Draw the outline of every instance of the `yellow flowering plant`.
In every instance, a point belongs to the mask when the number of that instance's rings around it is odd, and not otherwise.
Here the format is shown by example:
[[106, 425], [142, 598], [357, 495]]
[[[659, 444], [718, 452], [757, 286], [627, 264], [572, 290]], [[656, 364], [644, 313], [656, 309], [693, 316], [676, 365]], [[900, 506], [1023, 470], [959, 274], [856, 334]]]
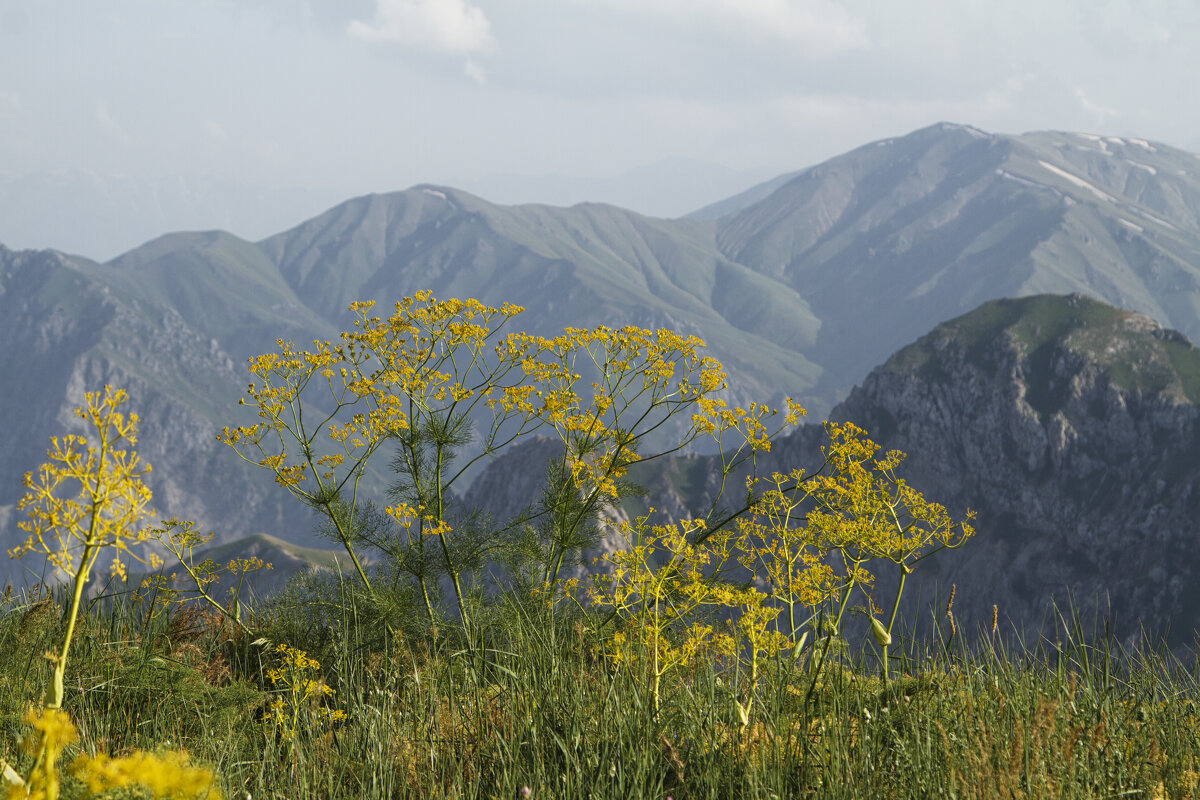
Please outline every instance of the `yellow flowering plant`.
[[[824, 464], [811, 475], [799, 469], [759, 478], [752, 463], [745, 481], [748, 504], [711, 527], [702, 519], [687, 520], [677, 525], [650, 525], [648, 514], [621, 526], [626, 546], [601, 558], [607, 569], [592, 575], [584, 585], [569, 581], [568, 590], [619, 623], [604, 635], [605, 653], [616, 663], [646, 677], [657, 709], [664, 677], [698, 655], [733, 657], [742, 668], [736, 708], [743, 731], [749, 724], [764, 660], [790, 649], [797, 657], [809, 633], [796, 637], [806, 625], [825, 635], [813, 687], [855, 591], [863, 592], [871, 609], [872, 637], [881, 650], [884, 682], [888, 680], [887, 659], [906, 575], [931, 552], [960, 544], [973, 533], [968, 521], [955, 523], [942, 506], [927, 501], [895, 473], [904, 456], [894, 451], [878, 456], [878, 447], [854, 424], [826, 424], [829, 443], [823, 448]], [[877, 559], [897, 565], [901, 575], [886, 623], [880, 620], [870, 590], [874, 577], [865, 567]], [[724, 430], [738, 430], [752, 452], [770, 445], [752, 414], [732, 411]], [[745, 584], [730, 583], [727, 577], [734, 562], [754, 580]], [[717, 630], [704, 621], [715, 613], [728, 614], [726, 630]]]
[[[121, 446], [137, 444], [137, 414], [124, 415], [117, 409], [129, 399], [125, 391], [106, 386], [102, 393], [86, 393], [85, 404], [74, 411], [94, 432], [91, 439], [80, 435], [52, 437], [46, 463], [24, 476], [25, 493], [16, 506], [28, 516], [18, 526], [29, 535], [24, 543], [9, 551], [10, 558], [19, 558], [30, 552], [40, 552], [70, 583], [70, 603], [66, 615], [66, 628], [61, 646], [53, 659], [55, 673], [45, 701], [48, 709], [62, 708], [65, 667], [86, 585], [97, 560], [107, 547], [117, 551], [111, 563], [112, 575], [125, 578], [126, 571], [120, 557], [122, 553], [139, 561], [144, 560], [129, 545], [147, 541], [148, 533], [138, 528], [151, 502], [151, 492], [141, 481], [150, 469], [133, 450]], [[152, 556], [144, 562], [156, 567], [158, 560]]]
[[[772, 657], [790, 645], [788, 638], [772, 627], [781, 608], [767, 604], [767, 597], [752, 586], [737, 586], [717, 577], [732, 556], [735, 536], [722, 532], [698, 540], [705, 526], [703, 520], [686, 520], [674, 525], [649, 526], [647, 514], [620, 526], [626, 546], [600, 558], [608, 569], [591, 574], [584, 584], [572, 579], [565, 585], [573, 597], [585, 599], [592, 609], [605, 611], [620, 623], [605, 638], [604, 653], [616, 665], [647, 678], [656, 711], [661, 705], [663, 677], [703, 657], [737, 659], [746, 671], [735, 705], [743, 729], [748, 725], [764, 658]], [[712, 625], [723, 617], [724, 629]]]
[[733, 637], [698, 619], [697, 611], [736, 604], [736, 599], [727, 588], [711, 580], [709, 575], [727, 559], [726, 537], [712, 537], [700, 546], [690, 540], [704, 522], [690, 519], [676, 525], [650, 526], [646, 514], [620, 526], [626, 546], [600, 558], [612, 569], [591, 574], [583, 585], [571, 578], [565, 585], [573, 598], [581, 594], [593, 608], [605, 610], [621, 622], [605, 639], [604, 653], [616, 665], [647, 677], [655, 709], [660, 707], [663, 676], [705, 655], [732, 655], [737, 647]]
[[[866, 437], [866, 432], [850, 423], [825, 423], [829, 442], [824, 449], [826, 463], [832, 465], [832, 475], [818, 476], [809, 491], [816, 508], [809, 516], [808, 525], [816, 530], [817, 540], [841, 558], [846, 577], [846, 604], [851, 587], [864, 584], [859, 575], [861, 565], [871, 561], [884, 561], [896, 566], [898, 581], [885, 624], [871, 615], [873, 637], [880, 649], [883, 679], [888, 680], [889, 651], [906, 579], [920, 561], [941, 550], [959, 547], [973, 535], [973, 512], [968, 511], [964, 519], [956, 522], [941, 504], [930, 502], [896, 473], [906, 455], [894, 450], [878, 455], [879, 446]], [[868, 598], [872, 612], [877, 606]]]
[[[79, 738], [69, 715], [63, 709], [65, 672], [85, 590], [92, 570], [106, 547], [116, 551], [110, 566], [113, 575], [126, 578], [122, 555], [154, 567], [160, 563], [156, 557], [143, 558], [130, 546], [146, 542], [150, 533], [138, 527], [147, 514], [152, 492], [141, 481], [150, 469], [131, 447], [136, 444], [138, 416], [118, 410], [129, 399], [126, 392], [106, 385], [102, 392], [85, 393], [85, 404], [74, 411], [90, 428], [89, 434], [52, 437], [46, 463], [24, 476], [25, 493], [17, 505], [28, 517], [19, 524], [29, 537], [8, 554], [15, 559], [37, 551], [68, 580], [69, 598], [62, 643], [50, 656], [54, 672], [40, 711], [30, 707], [24, 719], [33, 729], [21, 745], [35, 760], [26, 779], [9, 780], [7, 800], [57, 800], [62, 785], [56, 764], [63, 750]], [[154, 755], [136, 752], [122, 759], [80, 757], [70, 769], [93, 793], [136, 783], [166, 796], [219, 798], [211, 771], [186, 766], [185, 754]]]
[[822, 607], [842, 586], [819, 543], [812, 540], [810, 530], [803, 525], [805, 493], [797, 489], [805, 486], [805, 472], [797, 468], [786, 475], [778, 472], [760, 479], [752, 477], [747, 480], [747, 491], [758, 493], [747, 512], [736, 520], [738, 560], [743, 567], [761, 580], [770, 599], [781, 609], [784, 633], [793, 640], [793, 655], [798, 657], [809, 634], [801, 629], [811, 622], [810, 610]]
[[[387, 511], [396, 521], [415, 522], [415, 546], [424, 549], [426, 541], [437, 542], [442, 570], [450, 577], [464, 623], [469, 624], [460, 575], [466, 567], [452, 543], [454, 530], [448, 519], [449, 488], [474, 463], [454, 464], [453, 452], [490, 396], [514, 388], [508, 378], [517, 366], [499, 357], [488, 345], [507, 321], [522, 310], [515, 306], [488, 307], [475, 300], [438, 300], [427, 291], [400, 300], [386, 319], [370, 315], [373, 302], [356, 302], [349, 307], [355, 317], [354, 330], [342, 333], [338, 343], [314, 341], [314, 350], [299, 350], [291, 342], [278, 341], [280, 352], [251, 358], [249, 368], [256, 379], [247, 390], [261, 421], [253, 425], [225, 428], [219, 438], [246, 459], [275, 473], [276, 480], [302, 501], [320, 511], [349, 555], [367, 591], [374, 591], [356, 550], [366, 530], [360, 484], [371, 458], [388, 443], [398, 446], [395, 467], [407, 481], [395, 492], [401, 501]], [[541, 423], [510, 407], [492, 415], [477, 458], [507, 444]], [[422, 594], [428, 599], [431, 590], [422, 574]], [[414, 517], [406, 514], [409, 507], [422, 510]]]
[[[884, 681], [888, 680], [888, 655], [906, 579], [918, 562], [942, 549], [958, 547], [973, 534], [970, 511], [962, 521], [954, 521], [943, 506], [928, 501], [896, 473], [905, 456], [897, 450], [882, 454], [862, 429], [850, 423], [826, 423], [828, 444], [822, 448], [825, 463], [812, 475], [799, 470], [748, 481], [748, 488], [756, 498], [746, 515], [738, 519], [740, 563], [762, 578], [775, 602], [787, 611], [787, 625], [793, 638], [801, 625], [800, 608], [819, 610], [806, 621], [810, 623], [820, 617], [830, 620], [818, 671], [833, 637], [837, 635], [855, 589], [866, 596], [874, 642], [880, 647]], [[877, 618], [875, 601], [869, 590], [875, 577], [866, 567], [877, 560], [892, 563], [898, 570], [897, 587], [885, 622]]]
[[[195, 598], [202, 599], [219, 613], [228, 618], [243, 634], [253, 633], [243, 620], [241, 597], [246, 577], [258, 571], [272, 569], [273, 565], [255, 556], [232, 559], [222, 566], [209, 557], [197, 563], [195, 549], [212, 541], [213, 533], [202, 534], [195, 530], [195, 522], [170, 518], [148, 532], [171, 553], [190, 579], [195, 591]], [[151, 576], [143, 581], [143, 589], [168, 585], [165, 590], [167, 602], [186, 602], [194, 598], [169, 588], [169, 582], [162, 580], [162, 576]], [[229, 590], [230, 600], [224, 605], [209, 592], [209, 587], [221, 580], [222, 571], [233, 578]]]
[[[664, 330], [653, 332], [636, 327], [577, 329], [549, 338], [522, 333], [498, 334], [522, 308], [507, 304], [495, 309], [474, 300], [438, 300], [425, 291], [398, 301], [389, 317], [371, 316], [372, 302], [352, 303], [355, 325], [336, 342], [316, 342], [310, 351], [280, 340], [280, 352], [251, 358], [249, 397], [261, 420], [254, 425], [225, 428], [220, 438], [247, 460], [273, 472], [279, 484], [325, 515], [334, 535], [348, 551], [365, 587], [372, 587], [355, 549], [360, 543], [376, 547], [416, 581], [428, 615], [432, 618], [437, 575], [448, 576], [464, 626], [471, 628], [461, 575], [482, 565], [486, 558], [504, 560], [504, 546], [541, 566], [538, 584], [552, 593], [566, 562], [594, 544], [599, 534], [598, 516], [632, 491], [626, 472], [633, 464], [681, 450], [701, 435], [716, 438], [735, 427], [742, 436], [723, 475], [747, 454], [770, 448], [764, 420], [776, 412], [763, 406], [734, 410], [714, 395], [725, 388], [725, 374], [717, 360], [699, 354], [704, 342]], [[550, 473], [552, 487], [521, 548], [451, 507], [452, 487], [475, 463], [525, 435], [548, 428], [564, 443], [564, 458]], [[359, 495], [359, 484], [373, 455], [388, 442], [397, 448], [391, 465], [399, 477], [383, 519]], [[652, 452], [645, 445], [675, 417], [689, 422], [679, 439]], [[459, 464], [456, 451], [473, 441], [477, 455]]]
[[24, 713], [24, 721], [34, 730], [21, 741], [21, 748], [29, 755], [35, 756], [35, 762], [26, 780], [14, 781], [10, 784], [7, 794], [7, 800], [25, 800], [32, 797], [41, 800], [56, 800], [61, 786], [61, 779], [57, 771], [57, 762], [62, 751], [78, 739], [77, 732], [67, 712], [54, 708], [43, 708], [40, 713], [31, 708]]
[[136, 750], [127, 755], [116, 758], [103, 753], [95, 756], [81, 755], [72, 762], [69, 772], [83, 783], [89, 792], [96, 795], [128, 787], [140, 787], [150, 792], [153, 796], [181, 800], [220, 800], [223, 795], [216, 783], [216, 778], [212, 770], [191, 764], [190, 756], [184, 751], [174, 750], [158, 753]]
[[[220, 800], [222, 795], [212, 770], [192, 765], [185, 751], [166, 751], [158, 753], [135, 750], [121, 758], [102, 754], [93, 755], [81, 754], [72, 761], [68, 769], [70, 775], [82, 782], [89, 797], [128, 787], [142, 787], [156, 796], [181, 800]], [[56, 764], [64, 749], [78, 740], [78, 733], [68, 714], [62, 710], [47, 708], [38, 713], [30, 708], [23, 719], [33, 730], [21, 743], [26, 752], [39, 757], [27, 780], [18, 777], [10, 782], [5, 796], [6, 800], [58, 800], [62, 782]]]
[[271, 703], [263, 720], [263, 725], [276, 729], [285, 739], [292, 740], [300, 730], [311, 730], [313, 725], [331, 724], [345, 719], [346, 715], [344, 711], [327, 707], [319, 701], [334, 694], [333, 689], [320, 678], [320, 663], [305, 652], [281, 643], [276, 649], [281, 665], [267, 671], [266, 675], [279, 694]]

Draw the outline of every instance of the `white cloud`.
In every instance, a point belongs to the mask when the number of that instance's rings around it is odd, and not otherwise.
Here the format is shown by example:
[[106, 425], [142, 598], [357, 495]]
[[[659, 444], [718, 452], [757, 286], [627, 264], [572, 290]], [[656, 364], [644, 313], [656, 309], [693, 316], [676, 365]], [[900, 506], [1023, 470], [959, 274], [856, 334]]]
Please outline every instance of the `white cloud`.
[[1008, 76], [997, 86], [992, 86], [983, 94], [984, 106], [989, 109], [995, 111], [1008, 112], [1019, 106], [1031, 87], [1035, 87], [1041, 78], [1034, 72], [1025, 72]]
[[464, 64], [464, 75], [482, 86], [486, 81], [486, 75], [484, 70], [480, 64], [472, 59], [468, 59]]
[[383, 42], [395, 42], [431, 51], [459, 55], [487, 52], [495, 48], [495, 41], [491, 34], [490, 23], [483, 11], [466, 0], [376, 0], [375, 18], [371, 23], [353, 19], [347, 26], [347, 33], [364, 41]]
[[94, 105], [94, 119], [102, 130], [112, 139], [123, 145], [127, 145], [132, 142], [132, 138], [116, 120], [111, 114], [105, 102], [97, 98]]
[[230, 138], [223, 126], [212, 120], [206, 120], [203, 124], [204, 131], [207, 136], [214, 141], [220, 144], [227, 144]]
[[1113, 108], [1104, 106], [1097, 104], [1089, 99], [1082, 88], [1076, 88], [1075, 93], [1082, 109], [1090, 114], [1094, 114], [1102, 124], [1108, 117], [1113, 117], [1118, 115], [1118, 110]]

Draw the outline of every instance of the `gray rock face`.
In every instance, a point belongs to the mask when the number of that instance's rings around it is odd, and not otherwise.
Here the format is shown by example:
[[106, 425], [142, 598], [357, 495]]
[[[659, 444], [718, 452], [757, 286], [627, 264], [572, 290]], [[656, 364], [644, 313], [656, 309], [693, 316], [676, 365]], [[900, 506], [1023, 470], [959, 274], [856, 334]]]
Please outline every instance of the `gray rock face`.
[[1124, 639], [1136, 635], [1141, 625], [1177, 646], [1191, 643], [1200, 618], [1196, 580], [1200, 567], [1198, 410], [1192, 384], [1200, 355], [1185, 339], [1146, 318], [1075, 296], [998, 301], [942, 326], [874, 371], [831, 415], [864, 426], [883, 447], [908, 453], [902, 474], [928, 497], [960, 514], [968, 507], [978, 512], [976, 536], [957, 551], [941, 553], [917, 570], [928, 599], [934, 582], [941, 597], [956, 583], [955, 615], [969, 626], [989, 624], [992, 604], [1016, 624], [1037, 628], [1052, 597], [1062, 607], [1073, 601], [1090, 624], [1094, 610], [1111, 618], [1112, 631]]
[[[6, 343], [0, 366], [7, 378], [0, 382], [0, 407], [8, 411], [0, 435], [0, 541], [3, 553], [25, 538], [16, 525], [24, 516], [13, 508], [23, 493], [21, 475], [43, 463], [51, 435], [90, 433], [73, 413], [86, 392], [100, 391], [106, 383], [126, 390], [131, 397], [124, 410], [140, 415], [137, 453], [153, 468], [146, 480], [161, 516], [177, 515], [228, 538], [261, 530], [296, 531], [302, 540], [312, 531], [307, 512], [215, 438], [221, 424], [233, 424], [243, 380], [227, 351], [189, 326], [172, 307], [127, 295], [95, 278], [96, 265], [49, 251], [14, 252], [0, 247], [0, 341]], [[31, 554], [19, 563], [0, 558], [0, 578], [21, 580], [21, 575], [41, 574], [41, 560]]]

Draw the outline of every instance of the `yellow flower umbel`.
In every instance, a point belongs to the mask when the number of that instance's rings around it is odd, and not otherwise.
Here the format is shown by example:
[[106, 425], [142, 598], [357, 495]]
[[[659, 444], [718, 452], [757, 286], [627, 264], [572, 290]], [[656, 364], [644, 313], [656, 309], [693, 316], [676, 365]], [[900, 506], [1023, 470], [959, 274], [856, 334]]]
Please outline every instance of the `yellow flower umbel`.
[[[93, 566], [105, 547], [129, 554], [129, 544], [145, 541], [147, 533], [136, 529], [147, 512], [152, 495], [141, 479], [151, 469], [131, 450], [117, 448], [123, 443], [136, 444], [137, 414], [124, 415], [116, 409], [129, 398], [125, 392], [106, 385], [103, 395], [88, 392], [85, 405], [74, 412], [96, 431], [93, 439], [75, 435], [52, 437], [47, 462], [24, 476], [25, 493], [16, 506], [29, 517], [18, 526], [31, 535], [23, 544], [8, 553], [16, 559], [31, 551], [41, 552], [63, 574], [72, 579], [72, 595], [63, 642], [55, 658], [54, 680], [47, 694], [47, 708], [61, 709], [65, 666], [85, 586]], [[112, 574], [125, 578], [125, 569], [118, 554], [111, 563]], [[151, 556], [150, 564], [155, 567], [158, 561]]]
[[142, 751], [135, 751], [129, 755], [116, 759], [102, 754], [94, 757], [82, 755], [72, 763], [70, 773], [82, 781], [91, 793], [97, 794], [125, 787], [142, 787], [157, 797], [172, 798], [179, 800], [221, 800], [221, 792], [215, 785], [214, 772], [205, 768], [192, 766], [186, 751], [169, 751], [159, 754]]
[[[320, 663], [303, 651], [281, 643], [276, 649], [282, 660], [281, 666], [267, 671], [267, 677], [281, 693], [270, 705], [262, 724], [276, 727], [285, 739], [292, 739], [298, 730], [304, 729], [302, 722], [332, 723], [345, 719], [345, 712], [320, 705], [318, 701], [333, 694], [333, 690], [319, 678]], [[302, 720], [301, 716], [307, 716], [309, 720]]]
[[29, 754], [38, 757], [25, 785], [15, 783], [10, 786], [7, 795], [7, 800], [56, 800], [60, 786], [60, 780], [56, 770], [56, 763], [62, 750], [77, 739], [76, 730], [67, 713], [57, 709], [44, 709], [39, 713], [30, 708], [24, 715], [24, 721], [33, 727], [34, 731], [22, 741], [22, 748]]

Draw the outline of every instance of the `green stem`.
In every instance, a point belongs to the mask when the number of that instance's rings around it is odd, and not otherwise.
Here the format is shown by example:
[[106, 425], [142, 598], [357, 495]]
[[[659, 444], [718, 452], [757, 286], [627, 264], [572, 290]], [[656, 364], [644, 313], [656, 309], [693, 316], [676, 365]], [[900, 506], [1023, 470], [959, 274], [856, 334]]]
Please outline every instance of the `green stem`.
[[[239, 627], [248, 636], [251, 632], [240, 619], [240, 615], [231, 613], [208, 593], [204, 583], [200, 579], [191, 563], [192, 559], [191, 546], [175, 545], [170, 542], [163, 542], [173, 554], [188, 574], [200, 595], [203, 599], [211, 605], [223, 616], [227, 617]], [[183, 557], [186, 552], [187, 558]]]
[[[471, 627], [469, 615], [465, 603], [460, 578], [460, 572], [451, 555], [444, 531], [439, 536], [446, 568], [451, 580], [464, 629], [470, 639]], [[436, 518], [439, 523], [444, 522], [444, 499], [442, 478], [444, 453], [444, 446], [439, 442], [436, 449], [437, 453], [435, 466]]]
[[[75, 577], [71, 606], [68, 612], [67, 627], [62, 645], [55, 662], [52, 685], [48, 691], [46, 708], [61, 709], [65, 693], [65, 669], [69, 651], [77, 624], [78, 612], [81, 605], [84, 588], [90, 573], [90, 569], [99, 553], [99, 545], [87, 544], [81, 557], [80, 568]], [[99, 509], [93, 513], [92, 531], [94, 530]], [[89, 541], [93, 538], [89, 534]]]
[[889, 663], [888, 654], [890, 643], [890, 639], [897, 615], [901, 596], [904, 588], [906, 577], [910, 570], [902, 561], [899, 565], [900, 571], [900, 576], [892, 609], [886, 629], [889, 638], [889, 642], [881, 646], [882, 656], [882, 674], [884, 686], [888, 686], [889, 676]]
[[429, 595], [426, 578], [422, 575], [418, 579], [427, 615], [431, 623], [433, 622], [433, 617], [434, 613]]
[[850, 595], [856, 583], [855, 577], [858, 565], [862, 562], [854, 562], [853, 568], [850, 572], [850, 578], [840, 601], [837, 615], [833, 623], [833, 631], [826, 636], [819, 660], [807, 693], [805, 699], [805, 706], [807, 706], [815, 691], [815, 686], [825, 662], [833, 638], [840, 629], [840, 622], [847, 607]]
[[369, 595], [374, 596], [375, 593], [362, 565], [358, 558], [350, 541], [349, 534], [345, 531], [341, 522], [327, 503], [325, 508], [328, 515], [333, 522], [340, 541], [343, 545]]

